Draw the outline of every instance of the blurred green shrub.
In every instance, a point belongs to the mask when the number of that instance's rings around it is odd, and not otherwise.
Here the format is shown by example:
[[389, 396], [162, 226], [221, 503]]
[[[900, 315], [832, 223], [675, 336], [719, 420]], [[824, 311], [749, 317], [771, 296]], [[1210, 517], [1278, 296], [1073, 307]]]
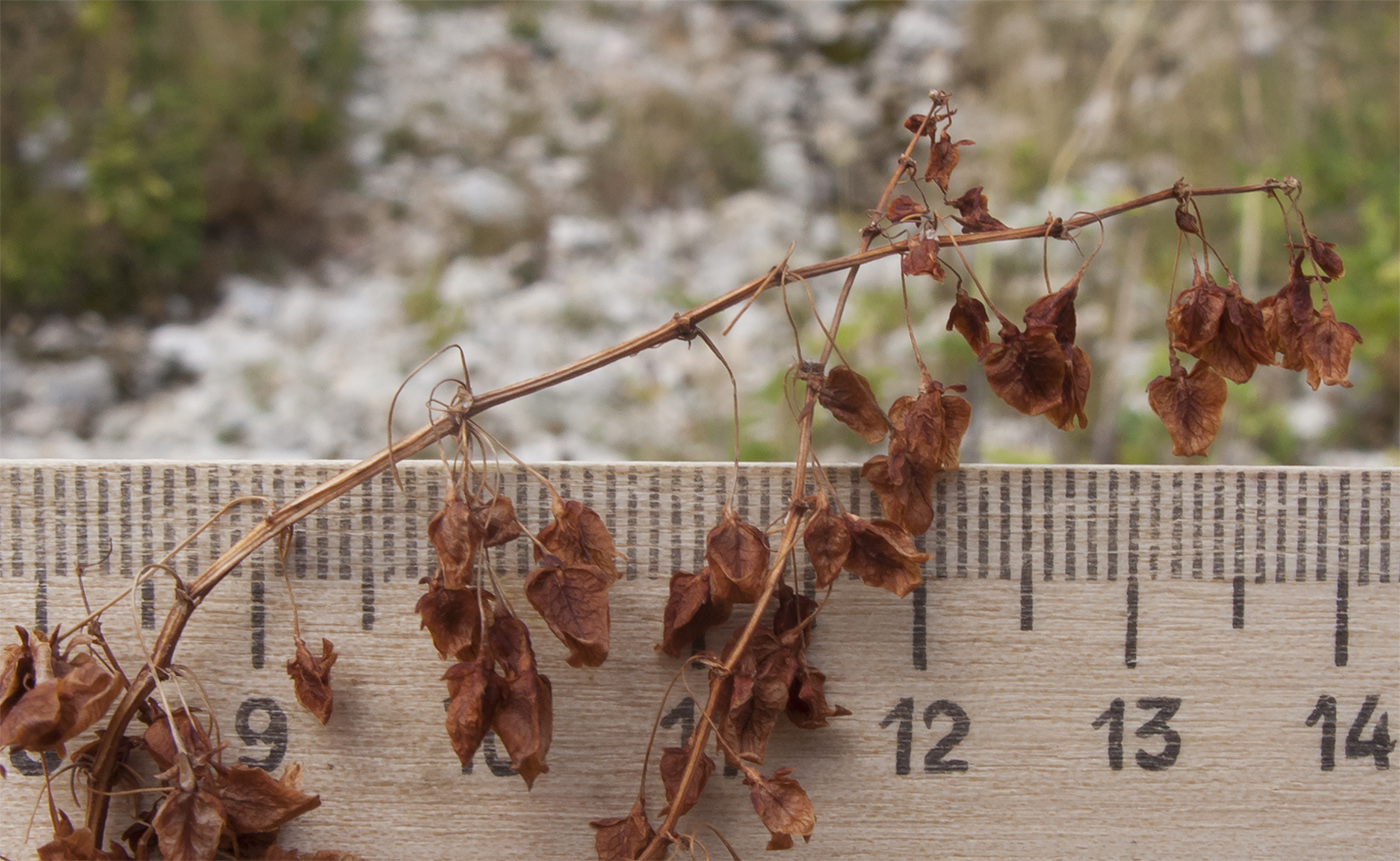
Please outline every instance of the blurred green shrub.
[[[756, 187], [764, 177], [762, 144], [754, 130], [733, 122], [724, 112], [664, 90], [656, 90], [630, 104], [611, 106], [614, 122], [611, 138], [593, 153], [587, 191], [606, 213], [616, 214], [630, 207], [644, 209], [688, 203], [706, 204], [730, 194]], [[591, 109], [609, 110], [609, 106], [601, 105]]]
[[107, 315], [138, 314], [159, 320], [177, 295], [198, 307], [210, 301], [219, 276], [232, 268], [256, 268], [314, 257], [325, 235], [319, 202], [350, 174], [341, 147], [345, 100], [359, 62], [359, 5], [331, 2], [269, 3], [226, 0], [215, 3], [3, 3], [0, 16], [0, 313], [96, 310]]

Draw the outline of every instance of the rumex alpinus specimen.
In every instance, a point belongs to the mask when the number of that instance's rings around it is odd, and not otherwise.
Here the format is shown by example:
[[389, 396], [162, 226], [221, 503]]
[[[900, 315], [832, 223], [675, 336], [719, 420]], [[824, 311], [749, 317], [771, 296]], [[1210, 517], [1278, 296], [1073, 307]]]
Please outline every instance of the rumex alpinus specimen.
[[[994, 216], [982, 185], [948, 196], [968, 140], [955, 140], [949, 96], [934, 91], [929, 111], [904, 121], [911, 136], [863, 232], [857, 253], [797, 269], [782, 263], [753, 281], [673, 318], [654, 330], [552, 372], [489, 393], [473, 394], [465, 369], [450, 403], [437, 405], [430, 425], [280, 508], [276, 508], [195, 579], [178, 583], [170, 616], [139, 671], [129, 677], [116, 662], [97, 626], [102, 609], [52, 639], [21, 629], [0, 660], [0, 748], [54, 751], [113, 710], [98, 741], [74, 757], [89, 777], [85, 824], [77, 828], [50, 797], [54, 840], [40, 854], [127, 857], [236, 854], [240, 857], [296, 857], [276, 844], [279, 827], [320, 803], [300, 790], [301, 768], [290, 765], [279, 779], [224, 762], [213, 722], [168, 703], [164, 688], [179, 685], [171, 657], [194, 610], [244, 557], [331, 499], [443, 439], [456, 441], [449, 493], [427, 530], [438, 563], [415, 607], [428, 642], [446, 664], [446, 735], [464, 764], [493, 730], [528, 787], [547, 772], [554, 717], [553, 685], [537, 664], [528, 621], [513, 609], [527, 603], [567, 649], [571, 666], [598, 666], [611, 646], [608, 591], [619, 581], [618, 550], [602, 516], [550, 486], [550, 520], [531, 529], [493, 485], [491, 458], [509, 454], [477, 421], [486, 410], [671, 341], [701, 339], [718, 352], [699, 324], [768, 290], [836, 271], [848, 273], [827, 323], [820, 360], [800, 364], [797, 476], [785, 511], [775, 524], [747, 524], [728, 503], [708, 533], [700, 572], [673, 571], [657, 648], [676, 658], [738, 608], [746, 615], [721, 650], [686, 658], [708, 668], [709, 696], [686, 746], [663, 750], [657, 763], [666, 801], [654, 826], [642, 788], [626, 815], [592, 822], [600, 858], [660, 857], [673, 847], [698, 849], [698, 834], [678, 829], [681, 816], [698, 814], [718, 756], [740, 772], [773, 850], [813, 837], [817, 807], [788, 768], [763, 765], [773, 727], [783, 718], [812, 731], [847, 713], [825, 698], [825, 676], [808, 661], [810, 644], [842, 570], [904, 598], [921, 582], [923, 561], [914, 539], [933, 522], [932, 485], [938, 471], [956, 468], [972, 412], [961, 385], [941, 382], [927, 368], [910, 331], [920, 385], [883, 408], [867, 378], [844, 360], [827, 369], [857, 269], [868, 260], [899, 253], [906, 289], [930, 289], [954, 301], [946, 326], [966, 339], [993, 392], [1016, 409], [1067, 430], [1089, 424], [1090, 357], [1077, 343], [1075, 306], [1093, 254], [1068, 282], [1024, 307], [1018, 323], [998, 309], [964, 257], [964, 246], [1024, 239], [1067, 239], [1124, 211], [1174, 201], [1173, 225], [1192, 262], [1191, 286], [1171, 296], [1165, 320], [1170, 372], [1148, 386], [1148, 397], [1182, 455], [1204, 454], [1217, 435], [1229, 383], [1243, 385], [1269, 364], [1306, 372], [1308, 385], [1347, 385], [1350, 354], [1361, 335], [1337, 318], [1327, 292], [1346, 271], [1333, 246], [1310, 233], [1297, 206], [1301, 188], [1293, 179], [1211, 190], [1176, 186], [1098, 211], [1013, 230]], [[1279, 203], [1288, 235], [1290, 279], [1274, 294], [1255, 301], [1243, 295], [1209, 240], [1196, 197], [1265, 192]], [[811, 433], [819, 406], [868, 445], [886, 444], [861, 470], [879, 498], [883, 517], [867, 519], [841, 509], [812, 454]], [[137, 827], [103, 851], [109, 794], [129, 759], [147, 756], [160, 773]], [[331, 670], [338, 653], [325, 638], [316, 657], [295, 626], [289, 670], [300, 702], [325, 723], [332, 715]], [[515, 541], [532, 542], [535, 566], [522, 585], [503, 584], [491, 551]], [[799, 543], [827, 595], [817, 602], [794, 589]], [[913, 155], [926, 137], [930, 150], [921, 180]], [[136, 579], [170, 570], [167, 557], [144, 568]], [[145, 732], [127, 735], [133, 718], [145, 723]], [[1196, 359], [1189, 372], [1177, 354]]]

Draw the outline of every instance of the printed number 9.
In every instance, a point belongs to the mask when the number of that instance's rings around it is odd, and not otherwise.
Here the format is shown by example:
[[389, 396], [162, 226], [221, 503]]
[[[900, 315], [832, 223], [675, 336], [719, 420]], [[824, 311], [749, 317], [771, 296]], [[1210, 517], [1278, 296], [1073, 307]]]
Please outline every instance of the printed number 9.
[[[247, 756], [239, 756], [239, 762], [271, 772], [283, 762], [288, 744], [288, 732], [287, 717], [275, 700], [265, 697], [253, 697], [244, 701], [236, 712], [235, 731], [246, 746], [267, 745], [269, 749], [265, 757], [260, 759]], [[266, 727], [260, 731], [253, 728], [252, 715], [258, 712], [266, 713]]]

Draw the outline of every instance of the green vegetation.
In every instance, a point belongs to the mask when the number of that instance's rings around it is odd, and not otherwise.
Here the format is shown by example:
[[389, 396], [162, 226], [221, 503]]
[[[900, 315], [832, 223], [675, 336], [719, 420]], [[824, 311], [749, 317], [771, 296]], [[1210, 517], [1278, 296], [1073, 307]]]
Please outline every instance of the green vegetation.
[[656, 90], [632, 104], [615, 107], [615, 123], [611, 139], [594, 152], [587, 190], [605, 212], [617, 213], [634, 206], [644, 209], [687, 202], [708, 203], [726, 195], [757, 186], [763, 179], [762, 148], [755, 132], [731, 121], [724, 111], [698, 104], [673, 93]]
[[283, 260], [308, 261], [319, 251], [325, 229], [319, 206], [325, 193], [348, 176], [340, 145], [344, 121], [342, 106], [358, 64], [358, 5], [340, 3], [222, 2], [214, 3], [7, 3], [0, 6], [3, 51], [0, 55], [0, 214], [0, 272], [2, 313], [93, 310], [161, 318], [171, 297], [181, 296], [197, 307], [207, 302], [220, 275], [232, 268], [260, 268]]

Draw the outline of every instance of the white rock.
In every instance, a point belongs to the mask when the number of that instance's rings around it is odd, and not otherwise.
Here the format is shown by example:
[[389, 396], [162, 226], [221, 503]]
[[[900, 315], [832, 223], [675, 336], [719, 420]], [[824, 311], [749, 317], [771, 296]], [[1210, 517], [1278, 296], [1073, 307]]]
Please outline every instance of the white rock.
[[526, 198], [522, 191], [502, 174], [488, 168], [476, 168], [467, 171], [449, 182], [445, 190], [446, 198], [455, 210], [471, 220], [486, 223], [519, 221], [526, 213]]

